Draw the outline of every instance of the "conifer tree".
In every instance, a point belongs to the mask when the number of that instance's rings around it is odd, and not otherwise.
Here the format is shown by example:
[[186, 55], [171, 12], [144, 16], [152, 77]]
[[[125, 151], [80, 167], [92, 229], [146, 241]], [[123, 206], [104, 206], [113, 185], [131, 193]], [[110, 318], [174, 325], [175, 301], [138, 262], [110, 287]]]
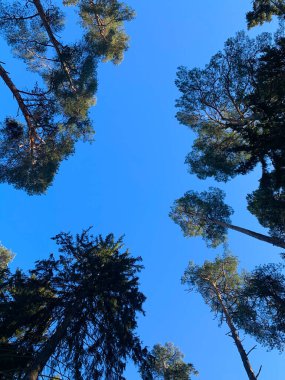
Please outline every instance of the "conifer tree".
[[284, 0], [253, 0], [253, 10], [247, 13], [246, 17], [249, 29], [257, 25], [261, 25], [265, 22], [271, 21], [274, 15], [284, 18], [285, 12], [285, 4]]
[[[128, 48], [128, 37], [124, 30], [124, 22], [134, 18], [134, 12], [126, 5], [115, 0], [101, 1], [64, 1], [64, 5], [77, 5], [81, 19], [82, 31], [78, 39], [68, 44], [63, 41], [62, 34], [65, 24], [65, 17], [63, 9], [51, 1], [44, 0], [20, 1], [0, 0], [0, 31], [10, 47], [15, 57], [21, 59], [33, 73], [41, 77], [41, 87], [35, 82], [34, 87], [19, 89], [5, 67], [0, 65], [0, 76], [12, 94], [21, 112], [20, 116], [7, 116], [0, 131], [2, 146], [0, 153], [0, 181], [11, 183], [17, 188], [23, 188], [30, 194], [40, 194], [46, 191], [59, 167], [61, 161], [74, 152], [75, 143], [80, 139], [91, 141], [94, 130], [88, 116], [88, 111], [95, 103], [95, 96], [97, 89], [97, 81], [96, 70], [98, 61], [102, 60], [120, 63], [123, 58], [124, 51]], [[9, 133], [15, 129], [17, 133]]]
[[230, 335], [234, 341], [246, 372], [249, 380], [257, 380], [259, 373], [255, 374], [252, 368], [243, 344], [233, 320], [237, 308], [242, 280], [237, 271], [238, 260], [233, 256], [229, 255], [222, 257], [217, 257], [214, 262], [206, 261], [201, 267], [190, 262], [186, 270], [182, 279], [182, 284], [186, 285], [188, 291], [196, 291], [201, 294], [205, 302], [209, 306], [211, 310], [219, 320], [220, 324], [225, 322], [228, 326], [230, 330]]
[[230, 217], [234, 210], [224, 202], [225, 194], [222, 190], [213, 187], [208, 190], [200, 193], [193, 191], [189, 191], [182, 197], [175, 201], [174, 205], [170, 213], [170, 217], [180, 226], [185, 236], [189, 237], [196, 236], [201, 236], [206, 242], [208, 246], [214, 248], [221, 244], [225, 243], [227, 238], [227, 230], [230, 229], [244, 234], [254, 238], [285, 249], [285, 241], [279, 237], [273, 236], [269, 236], [241, 227], [231, 224]]
[[135, 333], [137, 312], [143, 312], [142, 307], [145, 297], [139, 290], [138, 274], [142, 268], [137, 258], [131, 257], [127, 251], [122, 251], [122, 239], [116, 241], [111, 233], [105, 239], [100, 236], [95, 239], [87, 230], [73, 238], [70, 234], [62, 233], [54, 238], [58, 245], [60, 254], [57, 258], [52, 254], [47, 260], [39, 260], [33, 270], [26, 274], [18, 270], [7, 278], [5, 289], [7, 295], [0, 302], [0, 340], [6, 347], [13, 343], [11, 360], [17, 355], [22, 358], [21, 366], [9, 369], [12, 379], [36, 380], [41, 373], [55, 375], [61, 371], [76, 380], [85, 378], [104, 379], [124, 379], [123, 373], [128, 356], [140, 365], [145, 361], [146, 351], [142, 348], [140, 340]]
[[284, 56], [285, 39], [280, 31], [274, 40], [267, 34], [263, 34], [252, 41], [243, 33], [238, 33], [236, 37], [228, 40], [223, 51], [215, 55], [204, 69], [196, 69], [188, 70], [184, 67], [179, 69], [178, 74], [177, 85], [182, 94], [181, 98], [177, 101], [178, 112], [177, 117], [180, 122], [190, 127], [197, 135], [192, 150], [186, 158], [186, 162], [189, 166], [189, 172], [195, 174], [201, 179], [212, 177], [218, 181], [227, 181], [239, 174], [243, 175], [249, 173], [259, 164], [261, 169], [260, 188], [248, 196], [248, 210], [256, 216], [264, 227], [269, 228], [269, 234], [277, 238], [284, 239], [284, 202], [283, 197], [285, 182], [284, 170], [285, 164], [284, 115], [285, 115], [284, 100], [285, 67]]
[[254, 271], [245, 274], [243, 286], [241, 290], [239, 303], [235, 317], [235, 321], [239, 327], [252, 336], [260, 343], [269, 349], [277, 349], [284, 352], [285, 346], [285, 285], [284, 264], [266, 264], [258, 266]]
[[189, 380], [192, 378], [192, 374], [194, 375], [198, 375], [198, 372], [194, 368], [193, 364], [184, 362], [184, 356], [180, 350], [172, 343], [167, 343], [164, 345], [159, 344], [155, 344], [149, 355], [149, 359], [146, 363], [146, 368], [141, 368], [142, 378], [144, 380], [160, 379], [165, 380]]

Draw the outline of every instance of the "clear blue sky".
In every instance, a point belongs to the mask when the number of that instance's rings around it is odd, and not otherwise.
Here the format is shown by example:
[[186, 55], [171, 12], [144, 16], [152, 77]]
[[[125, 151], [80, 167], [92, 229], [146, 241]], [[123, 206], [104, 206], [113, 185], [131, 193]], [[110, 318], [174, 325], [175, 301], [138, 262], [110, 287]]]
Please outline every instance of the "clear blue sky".
[[[219, 328], [199, 294], [187, 294], [180, 284], [180, 279], [189, 260], [201, 263], [206, 259], [213, 259], [220, 250], [208, 250], [201, 239], [185, 239], [179, 229], [168, 217], [168, 212], [174, 200], [190, 189], [201, 190], [213, 185], [213, 181], [200, 181], [188, 174], [183, 160], [190, 149], [193, 136], [187, 128], [179, 125], [175, 118], [174, 101], [179, 96], [174, 84], [177, 65], [203, 66], [216, 51], [222, 48], [224, 41], [245, 27], [245, 12], [250, 9], [251, 0], [230, 0], [178, 1], [162, 0], [150, 1], [126, 0], [137, 11], [137, 18], [127, 26], [131, 39], [131, 46], [122, 64], [116, 67], [111, 64], [99, 65], [99, 82], [98, 101], [92, 112], [97, 139], [92, 145], [80, 143], [74, 156], [63, 163], [53, 185], [45, 195], [32, 197], [7, 185], [0, 185], [1, 242], [17, 254], [12, 267], [31, 268], [36, 259], [43, 258], [55, 248], [50, 238], [60, 231], [78, 232], [90, 225], [94, 225], [94, 234], [114, 232], [117, 237], [125, 233], [125, 244], [135, 256], [142, 256], [145, 267], [141, 277], [141, 288], [148, 298], [145, 306], [146, 316], [139, 319], [139, 333], [146, 346], [170, 341], [179, 346], [186, 356], [186, 360], [192, 362], [199, 371], [201, 380], [236, 380], [247, 379], [235, 346], [230, 338], [225, 335], [227, 328]], [[229, 238], [230, 248], [240, 259], [242, 267], [249, 270], [261, 263], [279, 260], [279, 249], [231, 232]], [[227, 192], [227, 201], [237, 210], [232, 221], [245, 227], [262, 231], [254, 218], [246, 210], [245, 195], [257, 187], [258, 172], [246, 177], [240, 177], [222, 186]], [[263, 369], [259, 380], [280, 380], [284, 378], [285, 365], [283, 357], [274, 351], [269, 353], [259, 347], [250, 355], [255, 371], [262, 363]], [[21, 65], [8, 57], [9, 50], [1, 40], [1, 61], [5, 61], [7, 69], [17, 83], [25, 84], [30, 76]], [[0, 119], [15, 112], [11, 96], [0, 82], [2, 108], [0, 112]], [[131, 365], [127, 372], [127, 380], [136, 380], [140, 377]], [[252, 347], [253, 341], [246, 338], [243, 342], [248, 350]], [[273, 25], [267, 25], [262, 30], [273, 30]]]

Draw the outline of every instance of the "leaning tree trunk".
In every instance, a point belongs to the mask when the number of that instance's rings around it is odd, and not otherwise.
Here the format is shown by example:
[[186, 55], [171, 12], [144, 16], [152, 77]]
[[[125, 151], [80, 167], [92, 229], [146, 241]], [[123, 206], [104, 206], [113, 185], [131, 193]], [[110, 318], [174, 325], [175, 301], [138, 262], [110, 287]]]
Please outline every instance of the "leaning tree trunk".
[[27, 123], [29, 129], [33, 129], [33, 127], [30, 114], [28, 109], [19, 91], [13, 82], [8, 74], [8, 73], [0, 64], [0, 76], [3, 80], [13, 95], [13, 96], [16, 100], [21, 111]]
[[221, 306], [226, 319], [226, 322], [230, 329], [231, 333], [231, 335], [234, 341], [237, 348], [245, 369], [247, 373], [248, 377], [249, 380], [257, 380], [257, 376], [255, 375], [248, 358], [248, 356], [245, 350], [244, 349], [240, 339], [237, 331], [234, 325], [231, 317], [227, 308], [224, 303], [220, 292], [217, 287], [213, 284], [211, 284], [213, 287], [216, 294], [218, 300]]
[[254, 231], [237, 226], [230, 224], [214, 219], [207, 219], [208, 221], [212, 223], [217, 224], [227, 229], [231, 229], [242, 233], [257, 239], [268, 243], [285, 249], [285, 241], [281, 239], [272, 237], [258, 233]]
[[57, 327], [54, 333], [46, 342], [43, 347], [36, 356], [31, 365], [28, 369], [23, 379], [24, 380], [37, 380], [40, 374], [44, 368], [46, 364], [54, 352], [56, 348], [65, 334], [72, 318], [72, 314], [68, 314], [63, 320]]
[[56, 52], [61, 64], [62, 68], [65, 73], [70, 85], [71, 90], [75, 93], [76, 91], [75, 85], [74, 85], [72, 77], [71, 78], [70, 68], [64, 58], [63, 55], [60, 42], [57, 40], [52, 30], [50, 25], [43, 7], [40, 0], [32, 0], [35, 6], [42, 21], [43, 25]]

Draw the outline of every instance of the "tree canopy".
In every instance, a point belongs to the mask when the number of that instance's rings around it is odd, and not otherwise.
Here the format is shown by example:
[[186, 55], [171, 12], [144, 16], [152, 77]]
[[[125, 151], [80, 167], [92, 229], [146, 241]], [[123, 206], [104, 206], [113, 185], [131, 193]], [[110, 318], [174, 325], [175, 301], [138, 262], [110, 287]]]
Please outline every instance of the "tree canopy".
[[261, 34], [254, 41], [241, 32], [226, 42], [224, 50], [216, 54], [204, 69], [193, 69], [189, 70], [184, 67], [179, 68], [176, 83], [182, 95], [176, 104], [179, 109], [177, 117], [180, 122], [190, 127], [198, 136], [194, 142], [192, 150], [186, 158], [190, 173], [196, 174], [201, 180], [211, 176], [218, 181], [227, 181], [239, 174], [247, 174], [259, 164], [261, 168], [260, 188], [248, 196], [249, 208], [250, 212], [257, 216], [261, 224], [268, 229], [272, 236], [283, 238], [284, 212], [283, 195], [285, 183], [284, 169], [285, 165], [284, 159], [285, 143], [283, 130], [285, 111], [284, 104], [285, 94], [284, 90], [285, 76], [285, 39], [279, 32], [273, 41], [269, 34]]
[[[123, 3], [113, 0], [64, 1], [63, 5], [74, 5], [79, 13], [82, 28], [78, 39], [73, 42], [64, 42], [62, 37], [65, 25], [65, 17], [64, 8], [53, 2], [37, 0], [22, 2], [18, 1], [0, 0], [0, 32], [6, 40], [12, 51], [13, 55], [23, 61], [27, 67], [35, 76], [35, 85], [20, 89], [14, 82], [6, 67], [0, 64], [0, 76], [12, 94], [22, 115], [7, 116], [0, 130], [1, 139], [0, 162], [0, 182], [7, 182], [32, 194], [43, 194], [52, 182], [62, 160], [74, 153], [75, 143], [80, 139], [92, 141], [94, 131], [87, 112], [95, 103], [95, 96], [97, 89], [97, 64], [100, 60], [113, 62], [117, 64], [122, 61], [124, 52], [128, 47], [128, 37], [124, 30], [124, 22], [131, 20], [134, 16], [133, 10]], [[38, 76], [40, 76], [40, 87], [38, 83]]]
[[[170, 213], [170, 217], [180, 226], [185, 236], [201, 236], [206, 242], [208, 246], [215, 247], [225, 242], [227, 233], [227, 225], [231, 222], [230, 217], [233, 213], [233, 209], [224, 203], [225, 193], [221, 190], [217, 188], [210, 188], [208, 192], [206, 191], [200, 193], [193, 191], [189, 191], [182, 197], [176, 200]], [[217, 221], [221, 223], [216, 223]]]
[[134, 258], [126, 251], [122, 251], [122, 239], [115, 240], [112, 233], [105, 238], [101, 236], [94, 238], [87, 230], [73, 238], [69, 233], [61, 233], [54, 238], [59, 247], [59, 254], [57, 258], [52, 253], [47, 260], [39, 260], [33, 269], [26, 274], [19, 270], [9, 275], [2, 287], [5, 297], [1, 298], [0, 342], [3, 342], [4, 354], [0, 360], [6, 361], [11, 346], [11, 359], [13, 364], [15, 355], [22, 359], [13, 373], [13, 367], [7, 368], [13, 379], [37, 379], [40, 373], [60, 374], [61, 371], [75, 379], [99, 379], [103, 378], [114, 379], [124, 379], [123, 373], [128, 356], [138, 364], [142, 364], [146, 355], [146, 350], [142, 348], [140, 340], [135, 333], [137, 313], [143, 313], [142, 305], [146, 297], [138, 289], [139, 283], [138, 274], [142, 268], [139, 258]]
[[265, 22], [271, 21], [274, 15], [279, 16], [284, 18], [285, 12], [285, 4], [284, 0], [253, 0], [253, 10], [247, 13], [246, 17], [249, 29], [257, 25], [261, 25]]
[[[270, 35], [265, 33], [252, 40], [241, 31], [233, 38], [226, 41], [224, 50], [213, 56], [209, 64], [202, 70], [196, 68], [188, 71], [185, 67], [179, 67], [176, 83], [182, 95], [176, 104], [179, 109], [177, 117], [180, 122], [190, 127], [198, 136], [194, 143], [192, 152], [186, 158], [191, 173], [197, 174], [199, 178], [213, 177], [219, 181], [225, 181], [239, 174], [246, 174], [254, 168], [257, 163], [261, 163], [265, 171], [272, 164], [278, 167], [275, 156], [280, 155], [279, 151], [284, 149], [282, 130], [282, 120], [279, 114], [284, 112], [284, 85], [281, 91], [280, 81], [275, 75], [279, 75], [284, 81], [284, 68], [277, 63], [275, 57], [272, 61], [269, 57], [275, 50], [277, 56], [281, 58], [284, 42], [282, 38], [275, 41], [275, 46], [271, 48], [272, 43]], [[273, 64], [278, 72], [272, 72]], [[268, 79], [263, 75], [266, 70]], [[277, 114], [275, 107], [280, 107]], [[269, 80], [272, 86], [267, 86]]]
[[192, 374], [194, 375], [198, 375], [198, 372], [194, 368], [193, 364], [184, 362], [184, 356], [180, 350], [172, 343], [167, 343], [164, 345], [159, 344], [155, 344], [149, 355], [149, 359], [146, 363], [146, 368], [142, 368], [142, 379], [147, 380], [157, 379], [168, 380], [189, 380], [192, 378]]
[[285, 285], [284, 264], [266, 264], [257, 267], [253, 272], [247, 273], [244, 279], [244, 284], [241, 291], [238, 308], [235, 317], [236, 323], [247, 333], [251, 335], [260, 343], [270, 349], [277, 349], [282, 352], [285, 348]]
[[199, 266], [190, 261], [182, 279], [182, 284], [186, 285], [188, 291], [196, 291], [201, 294], [205, 302], [218, 319], [220, 324], [226, 322], [230, 330], [230, 336], [232, 337], [237, 348], [247, 374], [249, 380], [257, 380], [258, 374], [255, 375], [250, 363], [248, 357], [233, 321], [238, 306], [240, 290], [244, 281], [237, 271], [238, 263], [237, 258], [229, 254], [226, 254], [222, 257], [217, 256], [213, 262], [205, 261], [203, 265]]
[[[285, 243], [282, 232], [278, 235], [268, 236], [242, 227], [231, 224], [230, 216], [233, 214], [233, 209], [224, 202], [225, 193], [218, 188], [211, 187], [208, 191], [199, 192], [189, 191], [182, 197], [176, 200], [169, 215], [181, 228], [185, 237], [190, 237], [201, 236], [206, 242], [208, 246], [214, 248], [221, 244], [226, 242], [228, 229], [233, 230], [270, 244], [285, 248]], [[273, 204], [269, 204], [268, 212], [270, 213], [270, 208]], [[275, 217], [270, 214], [271, 220]], [[259, 213], [262, 216], [264, 210]]]

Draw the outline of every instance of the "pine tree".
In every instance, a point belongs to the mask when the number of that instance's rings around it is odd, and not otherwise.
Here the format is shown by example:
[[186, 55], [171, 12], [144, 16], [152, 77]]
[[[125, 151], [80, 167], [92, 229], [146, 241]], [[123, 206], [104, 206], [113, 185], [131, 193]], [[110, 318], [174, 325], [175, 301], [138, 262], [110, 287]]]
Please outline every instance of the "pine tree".
[[184, 356], [180, 350], [172, 343], [167, 343], [164, 345], [159, 344], [155, 344], [149, 355], [149, 359], [146, 363], [146, 368], [141, 368], [142, 379], [145, 380], [159, 379], [166, 380], [189, 380], [192, 378], [192, 374], [194, 375], [198, 375], [198, 372], [194, 368], [193, 364], [184, 362]]
[[209, 191], [205, 191], [200, 193], [193, 191], [189, 191], [182, 197], [175, 201], [174, 205], [170, 213], [170, 217], [180, 226], [185, 236], [189, 237], [196, 236], [201, 236], [206, 242], [208, 246], [214, 248], [221, 244], [225, 243], [227, 239], [227, 230], [230, 229], [244, 234], [254, 238], [285, 249], [285, 241], [279, 237], [273, 236], [267, 236], [251, 230], [231, 224], [230, 216], [234, 213], [231, 207], [224, 203], [225, 193], [220, 189], [211, 187]]
[[81, 19], [82, 32], [78, 40], [67, 44], [63, 42], [61, 37], [65, 24], [64, 10], [50, 1], [35, 0], [26, 2], [8, 1], [0, 1], [0, 31], [16, 57], [22, 60], [33, 73], [41, 77], [41, 87], [36, 82], [33, 88], [19, 89], [4, 66], [0, 66], [0, 76], [12, 94], [22, 115], [18, 116], [7, 116], [0, 130], [2, 147], [0, 153], [0, 181], [11, 183], [17, 188], [25, 189], [29, 194], [40, 194], [46, 191], [59, 167], [61, 161], [74, 153], [75, 143], [80, 139], [92, 141], [94, 131], [87, 112], [95, 103], [95, 96], [97, 89], [97, 78], [96, 73], [97, 63], [101, 60], [110, 60], [118, 64], [123, 58], [123, 53], [128, 47], [128, 38], [123, 27], [124, 22], [134, 18], [134, 12], [126, 5], [115, 0], [101, 1], [65, 1], [63, 5], [77, 5]]
[[244, 279], [244, 284], [240, 296], [240, 300], [235, 318], [237, 325], [247, 333], [251, 335], [260, 343], [270, 349], [277, 349], [284, 352], [285, 346], [285, 285], [284, 264], [266, 264], [257, 267], [254, 271], [247, 273]]
[[249, 29], [257, 25], [261, 25], [265, 22], [271, 21], [274, 15], [284, 18], [285, 12], [285, 4], [284, 0], [253, 0], [253, 10], [247, 13], [246, 17]]
[[190, 262], [186, 270], [182, 279], [182, 284], [186, 285], [188, 291], [196, 291], [201, 294], [205, 302], [209, 306], [211, 310], [219, 320], [221, 325], [224, 321], [230, 329], [230, 335], [234, 341], [246, 372], [249, 380], [257, 380], [259, 373], [255, 375], [248, 358], [248, 354], [245, 350], [243, 344], [233, 320], [238, 303], [240, 291], [242, 284], [242, 280], [237, 271], [238, 260], [233, 256], [229, 255], [222, 257], [217, 257], [214, 262], [205, 261], [203, 265], [199, 266]]

